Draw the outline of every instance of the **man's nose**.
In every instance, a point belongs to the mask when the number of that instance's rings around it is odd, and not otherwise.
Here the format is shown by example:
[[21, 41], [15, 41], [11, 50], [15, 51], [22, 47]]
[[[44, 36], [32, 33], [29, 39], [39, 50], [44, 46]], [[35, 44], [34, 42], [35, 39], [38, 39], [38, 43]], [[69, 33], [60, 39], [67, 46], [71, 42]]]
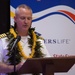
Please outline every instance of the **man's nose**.
[[25, 19], [24, 22], [27, 23], [28, 21], [28, 19]]

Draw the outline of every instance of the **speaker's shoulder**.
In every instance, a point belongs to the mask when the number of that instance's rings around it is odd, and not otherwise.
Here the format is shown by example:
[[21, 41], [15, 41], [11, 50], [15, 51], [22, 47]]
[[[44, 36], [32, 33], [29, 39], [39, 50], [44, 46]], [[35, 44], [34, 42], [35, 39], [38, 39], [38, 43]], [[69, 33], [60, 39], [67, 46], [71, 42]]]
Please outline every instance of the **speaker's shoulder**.
[[7, 36], [6, 33], [2, 33], [1, 35], [0, 33], [0, 38], [3, 38]]

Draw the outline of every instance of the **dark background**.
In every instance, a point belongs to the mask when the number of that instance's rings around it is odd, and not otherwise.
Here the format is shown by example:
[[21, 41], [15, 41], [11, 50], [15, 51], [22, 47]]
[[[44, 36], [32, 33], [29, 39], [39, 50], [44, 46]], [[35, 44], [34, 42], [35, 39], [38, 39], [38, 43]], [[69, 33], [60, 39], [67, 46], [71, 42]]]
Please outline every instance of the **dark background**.
[[9, 31], [10, 25], [10, 0], [0, 0], [0, 34], [4, 33]]

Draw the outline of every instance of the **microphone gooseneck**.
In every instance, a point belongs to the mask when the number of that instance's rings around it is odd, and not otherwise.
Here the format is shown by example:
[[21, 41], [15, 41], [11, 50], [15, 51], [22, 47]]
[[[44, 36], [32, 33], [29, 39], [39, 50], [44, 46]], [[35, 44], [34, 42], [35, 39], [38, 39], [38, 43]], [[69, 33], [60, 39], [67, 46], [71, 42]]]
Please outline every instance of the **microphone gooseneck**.
[[16, 75], [16, 47], [17, 43], [21, 40], [21, 36], [18, 36], [16, 37], [11, 49], [12, 50], [14, 51], [14, 75]]
[[21, 39], [21, 36], [17, 36], [15, 39], [15, 40], [12, 46], [11, 50], [13, 50], [13, 49]]

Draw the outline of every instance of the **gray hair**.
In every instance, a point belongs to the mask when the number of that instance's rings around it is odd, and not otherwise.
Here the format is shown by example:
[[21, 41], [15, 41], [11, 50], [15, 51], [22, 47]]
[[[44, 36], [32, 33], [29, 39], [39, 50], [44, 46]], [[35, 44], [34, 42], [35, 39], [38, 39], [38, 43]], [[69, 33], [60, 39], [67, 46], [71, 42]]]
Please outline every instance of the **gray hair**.
[[16, 15], [18, 12], [19, 8], [22, 8], [30, 10], [32, 13], [32, 9], [28, 6], [26, 4], [22, 4], [20, 5], [16, 8], [15, 13]]

